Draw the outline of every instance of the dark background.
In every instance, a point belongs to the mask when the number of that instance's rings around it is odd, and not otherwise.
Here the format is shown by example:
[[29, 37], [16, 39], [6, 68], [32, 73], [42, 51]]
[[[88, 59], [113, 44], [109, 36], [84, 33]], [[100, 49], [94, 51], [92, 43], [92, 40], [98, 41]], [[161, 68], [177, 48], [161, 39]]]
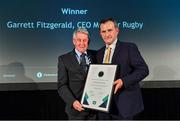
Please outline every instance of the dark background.
[[[42, 91], [1, 91], [0, 94], [0, 119], [7, 119], [9, 120], [14, 119], [18, 120], [23, 119], [23, 120], [28, 119], [44, 120], [48, 119], [49, 120], [57, 120], [59, 119], [64, 120], [68, 118], [64, 112], [64, 107], [65, 107], [64, 103], [60, 98], [58, 95], [56, 90], [44, 90]], [[176, 88], [158, 88], [154, 89], [148, 88], [144, 88], [146, 89], [142, 89], [144, 104], [145, 108], [143, 112], [136, 117], [136, 119], [141, 120], [180, 120], [180, 90]]]

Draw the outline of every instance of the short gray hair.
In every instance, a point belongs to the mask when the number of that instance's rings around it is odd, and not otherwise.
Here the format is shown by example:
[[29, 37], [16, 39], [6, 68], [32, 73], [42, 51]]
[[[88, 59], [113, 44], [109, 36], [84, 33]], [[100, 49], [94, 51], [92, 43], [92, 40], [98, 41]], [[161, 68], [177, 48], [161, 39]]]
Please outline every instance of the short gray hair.
[[75, 38], [77, 33], [80, 32], [88, 35], [88, 38], [90, 38], [89, 32], [88, 32], [86, 28], [77, 28], [73, 33], [73, 38]]

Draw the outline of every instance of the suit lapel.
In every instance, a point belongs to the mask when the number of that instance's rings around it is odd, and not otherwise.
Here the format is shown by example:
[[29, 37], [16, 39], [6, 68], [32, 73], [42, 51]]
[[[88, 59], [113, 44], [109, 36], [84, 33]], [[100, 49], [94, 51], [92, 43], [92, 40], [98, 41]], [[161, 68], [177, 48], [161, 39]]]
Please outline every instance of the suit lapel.
[[95, 62], [95, 55], [92, 55], [95, 53], [93, 53], [89, 50], [87, 50], [87, 54], [88, 58], [90, 61], [89, 65], [90, 64]]
[[119, 53], [120, 46], [120, 42], [118, 41], [117, 41], [116, 45], [112, 59], [112, 63], [115, 63], [118, 55]]
[[74, 48], [73, 51], [71, 53], [71, 57], [70, 57], [72, 61], [73, 65], [72, 69], [73, 68], [77, 68], [79, 71], [80, 69], [80, 71], [83, 75], [85, 73], [83, 69], [81, 67], [77, 59], [76, 54]]
[[79, 64], [79, 63], [76, 57], [76, 55], [74, 49], [71, 53], [71, 59], [73, 64], [74, 62], [73, 66], [74, 65], [78, 66]]
[[89, 50], [87, 50], [87, 55], [90, 61], [91, 64], [93, 61], [92, 56]]
[[103, 59], [105, 50], [105, 46], [99, 51], [98, 58], [97, 59], [98, 63], [103, 63]]

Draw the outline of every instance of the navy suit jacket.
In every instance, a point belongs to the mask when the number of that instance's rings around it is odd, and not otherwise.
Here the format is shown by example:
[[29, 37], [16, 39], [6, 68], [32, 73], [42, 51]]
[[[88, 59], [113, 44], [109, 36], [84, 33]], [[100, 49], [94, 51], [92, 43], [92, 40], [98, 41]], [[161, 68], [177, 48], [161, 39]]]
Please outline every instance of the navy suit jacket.
[[[144, 108], [139, 82], [146, 77], [149, 73], [148, 67], [141, 55], [136, 45], [132, 43], [123, 42], [117, 41], [116, 46], [112, 59], [112, 64], [117, 64], [119, 68], [116, 75], [116, 79], [122, 79], [123, 83], [123, 87], [119, 90], [117, 94], [113, 95], [112, 102], [114, 102], [114, 106], [110, 109], [110, 113], [113, 113], [118, 116], [119, 115], [123, 116], [124, 117], [128, 117], [133, 116], [142, 111]], [[98, 63], [102, 63], [105, 50], [105, 46], [99, 50], [97, 54], [97, 61]]]

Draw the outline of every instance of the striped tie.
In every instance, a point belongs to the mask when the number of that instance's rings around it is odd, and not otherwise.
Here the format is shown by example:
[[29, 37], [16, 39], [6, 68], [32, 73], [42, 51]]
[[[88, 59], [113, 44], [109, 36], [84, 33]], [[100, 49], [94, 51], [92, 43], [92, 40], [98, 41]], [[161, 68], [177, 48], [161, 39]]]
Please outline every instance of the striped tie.
[[86, 55], [87, 54], [83, 53], [81, 55], [81, 60], [80, 64], [84, 71], [86, 72], [87, 70], [87, 65], [85, 57]]

